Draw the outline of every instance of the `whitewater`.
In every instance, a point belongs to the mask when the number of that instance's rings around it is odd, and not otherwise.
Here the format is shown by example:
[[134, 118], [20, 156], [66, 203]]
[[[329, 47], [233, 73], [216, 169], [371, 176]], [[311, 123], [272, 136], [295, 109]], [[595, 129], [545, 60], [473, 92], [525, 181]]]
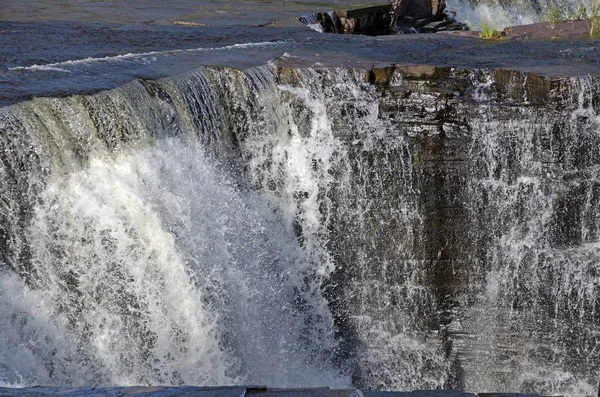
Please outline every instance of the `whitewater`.
[[[598, 66], [600, 47], [596, 39], [545, 42], [489, 43], [445, 35], [410, 35], [406, 37], [328, 36], [309, 29], [249, 27], [249, 20], [318, 10], [310, 2], [231, 4], [178, 1], [167, 10], [153, 3], [104, 8], [92, 3], [39, 5], [39, 13], [10, 1], [0, 21], [0, 181], [0, 387], [12, 387], [84, 387], [257, 385], [377, 390], [460, 389], [474, 392], [499, 391], [587, 397], [597, 393], [600, 286], [598, 163]], [[539, 21], [546, 4], [450, 4], [472, 27], [488, 16], [501, 25]], [[389, 74], [384, 84], [377, 79], [380, 69]]]

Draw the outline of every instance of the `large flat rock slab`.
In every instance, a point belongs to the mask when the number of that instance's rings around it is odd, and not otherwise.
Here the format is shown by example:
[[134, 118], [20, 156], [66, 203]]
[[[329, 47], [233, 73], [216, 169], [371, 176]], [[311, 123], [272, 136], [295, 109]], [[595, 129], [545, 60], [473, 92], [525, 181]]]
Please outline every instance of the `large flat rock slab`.
[[590, 37], [591, 32], [592, 20], [582, 20], [566, 21], [557, 23], [543, 22], [532, 24], [511, 27], [505, 29], [505, 38], [511, 40], [546, 39], [572, 38], [575, 37]]

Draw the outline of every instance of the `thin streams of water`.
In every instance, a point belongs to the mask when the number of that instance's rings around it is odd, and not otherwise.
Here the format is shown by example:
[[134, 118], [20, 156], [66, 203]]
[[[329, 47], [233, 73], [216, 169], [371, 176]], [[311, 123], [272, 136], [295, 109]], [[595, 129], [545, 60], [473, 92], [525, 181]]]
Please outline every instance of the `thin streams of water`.
[[[593, 396], [598, 347], [597, 160], [598, 105], [595, 93], [600, 67], [600, 41], [590, 38], [549, 41], [488, 42], [442, 34], [375, 37], [324, 35], [303, 26], [275, 28], [257, 26], [265, 22], [328, 9], [370, 5], [353, 1], [187, 1], [3, 1], [0, 13], [0, 169], [0, 386], [170, 385], [267, 383], [271, 386], [362, 386], [379, 390], [456, 387]], [[401, 94], [388, 96], [364, 81], [362, 71], [388, 64], [422, 63], [471, 69], [473, 92], [455, 104], [469, 116], [468, 127], [451, 143], [462, 142], [454, 165], [436, 167], [437, 120], [422, 122], [460, 94], [446, 95], [442, 106], [432, 88], [398, 78], [392, 82]], [[497, 66], [551, 76], [570, 75], [568, 97], [552, 112], [532, 106], [527, 92], [514, 104], [495, 103], [490, 69]], [[454, 244], [464, 250], [462, 268], [454, 268], [444, 232], [464, 226], [466, 239]], [[416, 125], [389, 114], [388, 109], [418, 113]], [[513, 19], [525, 21], [540, 17], [506, 6]], [[296, 68], [281, 82], [273, 60]], [[464, 15], [472, 5], [449, 3]], [[442, 222], [448, 208], [464, 211]]]

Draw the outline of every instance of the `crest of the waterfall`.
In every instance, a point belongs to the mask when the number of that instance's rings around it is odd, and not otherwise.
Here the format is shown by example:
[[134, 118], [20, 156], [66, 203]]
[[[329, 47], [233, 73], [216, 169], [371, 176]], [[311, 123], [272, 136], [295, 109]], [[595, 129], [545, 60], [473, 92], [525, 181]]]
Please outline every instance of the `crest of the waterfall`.
[[[246, 74], [231, 70], [203, 70], [156, 82], [135, 82], [121, 88], [91, 96], [36, 100], [1, 110], [3, 144], [9, 148], [29, 139], [32, 156], [8, 158], [2, 164], [2, 172], [21, 182], [33, 180], [28, 186], [10, 186], [2, 191], [3, 215], [8, 218], [14, 205], [24, 209], [17, 220], [3, 223], [3, 262], [1, 322], [0, 379], [8, 384], [100, 385], [159, 384], [216, 384], [257, 383], [275, 386], [347, 386], [348, 382], [331, 364], [330, 356], [336, 348], [330, 312], [315, 275], [313, 257], [304, 252], [260, 193], [246, 188], [231, 152], [245, 131], [233, 127], [260, 124], [262, 116], [251, 115], [274, 84], [272, 72], [265, 67]], [[239, 117], [248, 117], [247, 123], [237, 123]]]

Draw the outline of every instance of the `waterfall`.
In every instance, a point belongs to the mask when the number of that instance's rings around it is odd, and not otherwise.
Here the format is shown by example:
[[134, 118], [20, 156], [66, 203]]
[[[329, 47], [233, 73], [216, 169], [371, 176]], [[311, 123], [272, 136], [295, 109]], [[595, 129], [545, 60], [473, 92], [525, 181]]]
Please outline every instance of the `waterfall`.
[[[598, 89], [597, 81], [587, 78], [572, 78], [568, 83], [573, 89], [564, 101], [567, 112], [554, 111], [540, 114], [537, 108], [506, 109], [503, 119], [474, 125], [474, 136], [469, 155], [481, 162], [481, 177], [472, 180], [468, 188], [473, 201], [472, 210], [486, 221], [475, 238], [487, 240], [486, 250], [477, 260], [479, 272], [473, 272], [472, 285], [481, 285], [477, 303], [466, 319], [479, 333], [474, 343], [479, 351], [489, 352], [473, 360], [477, 367], [472, 388], [498, 387], [498, 383], [486, 384], [491, 378], [517, 389], [552, 394], [595, 395], [595, 383], [599, 364], [595, 353], [600, 346], [598, 309], [600, 288], [598, 252], [598, 187], [594, 172], [598, 166], [597, 145], [600, 129], [599, 119], [593, 105], [593, 98]], [[494, 378], [480, 376], [490, 372], [498, 373]]]
[[13, 385], [264, 384], [271, 386], [350, 386], [381, 390], [460, 388], [472, 391], [505, 391], [593, 396], [599, 368], [599, 192], [595, 174], [598, 167], [598, 81], [589, 77], [550, 79], [515, 72], [423, 67], [413, 73], [394, 67], [384, 80], [379, 72], [337, 68], [294, 68], [273, 64], [243, 71], [220, 67], [208, 67], [156, 81], [135, 81], [116, 89], [85, 96], [42, 98], [0, 109], [0, 175], [5, 182], [0, 188], [0, 382]]
[[251, 165], [256, 184], [273, 196], [278, 208], [288, 209], [281, 214], [296, 231], [304, 248], [320, 263], [319, 272], [328, 279], [328, 290], [344, 344], [341, 357], [358, 363], [353, 376], [359, 387], [394, 389], [435, 388], [444, 384], [447, 365], [436, 341], [428, 342], [422, 338], [420, 324], [423, 320], [419, 310], [428, 306], [433, 298], [426, 287], [417, 280], [423, 276], [424, 269], [421, 262], [415, 258], [414, 240], [422, 225], [414, 189], [413, 154], [404, 136], [387, 120], [380, 119], [378, 102], [382, 96], [364, 78], [364, 72], [340, 69], [309, 70], [284, 70], [279, 81], [284, 114], [276, 117], [287, 121], [279, 135], [253, 137], [248, 148], [254, 156]]
[[422, 81], [391, 75], [389, 88], [378, 91], [363, 72], [340, 69], [283, 69], [279, 73], [279, 102], [270, 112], [278, 120], [288, 120], [276, 136], [254, 135], [242, 149], [249, 161], [254, 183], [274, 201], [305, 249], [315, 253], [329, 279], [327, 291], [342, 341], [341, 357], [355, 362], [354, 385], [385, 390], [454, 387], [475, 391], [498, 390], [593, 396], [599, 363], [595, 355], [598, 347], [598, 257], [596, 251], [596, 194], [592, 176], [597, 156], [598, 117], [594, 108], [598, 82], [588, 77], [542, 82], [532, 75], [505, 72], [445, 70], [454, 93], [447, 95], [444, 87], [432, 90]]
[[[332, 320], [309, 258], [258, 192], [248, 187], [232, 157], [231, 138], [227, 117], [243, 117], [215, 86], [227, 80], [233, 90], [246, 90], [243, 100], [235, 106], [257, 106], [249, 96], [263, 94], [250, 85], [251, 78], [236, 71], [201, 70], [157, 82], [134, 82], [121, 88], [89, 96], [38, 100], [2, 109], [4, 154], [2, 172], [15, 182], [3, 189], [3, 251], [1, 329], [3, 335], [0, 364], [4, 384], [91, 385], [178, 384], [213, 385], [255, 383], [277, 386], [348, 385], [344, 377], [332, 366], [330, 357], [336, 347]], [[253, 70], [254, 75], [272, 81], [273, 75], [266, 68]]]

